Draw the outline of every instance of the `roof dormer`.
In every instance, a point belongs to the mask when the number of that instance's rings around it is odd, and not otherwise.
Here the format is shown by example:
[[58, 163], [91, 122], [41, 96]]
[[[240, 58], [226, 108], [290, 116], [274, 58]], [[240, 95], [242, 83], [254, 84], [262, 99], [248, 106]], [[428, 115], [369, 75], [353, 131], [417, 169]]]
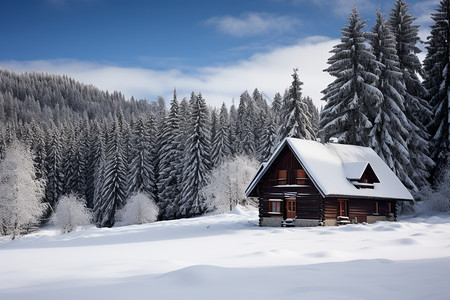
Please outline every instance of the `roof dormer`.
[[380, 182], [369, 162], [348, 162], [343, 164], [344, 169], [347, 179], [358, 189], [374, 189], [374, 183], [378, 183]]

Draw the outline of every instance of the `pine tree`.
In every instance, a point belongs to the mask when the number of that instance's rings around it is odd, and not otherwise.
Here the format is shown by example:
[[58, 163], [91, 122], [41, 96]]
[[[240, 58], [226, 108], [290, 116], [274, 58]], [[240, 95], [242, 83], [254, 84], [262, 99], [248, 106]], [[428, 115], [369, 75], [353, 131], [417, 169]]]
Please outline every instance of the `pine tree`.
[[200, 93], [197, 97], [193, 92], [189, 103], [191, 113], [190, 117], [189, 136], [186, 146], [185, 155], [185, 160], [183, 174], [183, 182], [182, 197], [180, 205], [180, 216], [191, 216], [200, 214], [204, 212], [203, 198], [200, 192], [201, 188], [206, 184], [208, 174], [211, 169], [210, 146], [210, 135], [208, 123], [209, 117], [205, 101]]
[[365, 26], [367, 21], [362, 21], [355, 6], [348, 19], [350, 23], [341, 30], [342, 35], [340, 44], [336, 45], [332, 51], [333, 55], [328, 61], [329, 66], [326, 70], [328, 73], [337, 78], [321, 93], [325, 94], [323, 98], [327, 103], [321, 113], [320, 129], [319, 134], [325, 141], [332, 137], [336, 137], [339, 141], [350, 144], [361, 145], [367, 146], [367, 140], [368, 132], [372, 126], [366, 114], [368, 110], [364, 102], [368, 99], [372, 99], [372, 101], [381, 101], [382, 95], [378, 89], [373, 87], [373, 83], [378, 79], [376, 74], [374, 74], [372, 65], [375, 60], [375, 56], [371, 53], [371, 49], [366, 44], [367, 33], [362, 31]]
[[59, 130], [55, 128], [52, 134], [47, 142], [46, 168], [47, 176], [46, 200], [50, 205], [53, 209], [59, 197], [63, 195], [64, 180], [63, 165], [63, 151], [60, 134]]
[[174, 96], [171, 102], [169, 114], [164, 124], [161, 134], [161, 144], [158, 155], [159, 159], [159, 176], [157, 184], [159, 201], [158, 205], [161, 211], [162, 217], [165, 219], [172, 219], [176, 211], [175, 203], [179, 200], [181, 188], [182, 160], [179, 143], [181, 139], [179, 108], [176, 91], [174, 91]]
[[431, 27], [431, 36], [428, 37], [428, 52], [424, 62], [425, 79], [424, 84], [428, 92], [428, 102], [432, 108], [433, 116], [431, 121], [428, 125], [429, 132], [431, 133], [431, 157], [435, 163], [435, 167], [432, 176], [433, 179], [441, 176], [441, 173], [446, 171], [446, 167], [449, 163], [450, 133], [449, 123], [450, 97], [450, 68], [449, 64], [450, 58], [450, 0], [441, 0], [439, 5], [432, 17], [434, 23]]
[[273, 116], [276, 126], [279, 126], [280, 124], [281, 116], [282, 102], [282, 97], [280, 93], [276, 93], [273, 100], [271, 108], [272, 108]]
[[233, 104], [230, 108], [229, 117], [229, 130], [228, 137], [231, 153], [233, 155], [235, 155], [238, 150], [239, 144], [236, 134], [237, 131], [238, 115], [236, 108], [233, 100]]
[[229, 140], [229, 118], [228, 111], [226, 107], [225, 103], [223, 103], [219, 115], [219, 120], [218, 120], [216, 133], [212, 145], [212, 160], [213, 166], [218, 166], [231, 155], [231, 150]]
[[306, 104], [302, 98], [301, 89], [302, 82], [299, 80], [298, 69], [294, 69], [294, 73], [292, 74], [293, 80], [291, 85], [287, 92], [286, 92], [281, 113], [281, 125], [278, 132], [278, 140], [281, 141], [287, 137], [292, 137], [304, 139], [314, 139], [315, 137], [311, 122], [311, 117]]
[[268, 160], [272, 154], [276, 146], [277, 131], [276, 129], [275, 118], [268, 114], [267, 118], [264, 121], [263, 126], [264, 130], [263, 135], [261, 139], [261, 146], [259, 150], [259, 160], [263, 162]]
[[397, 0], [394, 5], [389, 20], [396, 42], [396, 49], [399, 60], [399, 68], [402, 73], [406, 88], [404, 96], [405, 102], [405, 113], [410, 125], [409, 135], [407, 141], [410, 158], [410, 167], [408, 167], [408, 172], [409, 176], [416, 186], [421, 187], [428, 184], [426, 179], [429, 177], [429, 172], [434, 163], [429, 156], [429, 136], [425, 124], [429, 122], [432, 113], [428, 104], [424, 99], [426, 95], [426, 91], [421, 82], [418, 75], [422, 73], [420, 60], [417, 55], [421, 51], [416, 45], [420, 40], [418, 36], [419, 26], [412, 23], [417, 19], [408, 13], [408, 4], [401, 0]]
[[243, 153], [251, 157], [256, 157], [256, 138], [255, 133], [257, 132], [256, 128], [257, 116], [257, 110], [255, 101], [251, 98], [249, 98], [246, 106], [244, 116], [242, 120], [243, 123], [241, 135], [240, 148]]
[[101, 199], [95, 197], [96, 193], [96, 186], [98, 186], [101, 179], [98, 173], [101, 167], [102, 157], [104, 158], [104, 146], [103, 133], [98, 122], [94, 121], [90, 127], [90, 129], [88, 137], [89, 149], [86, 159], [86, 203], [88, 208], [94, 208], [94, 203], [99, 202]]
[[390, 28], [380, 12], [377, 11], [376, 25], [374, 26], [370, 40], [374, 53], [378, 63], [376, 71], [379, 76], [376, 86], [383, 95], [383, 99], [371, 99], [369, 112], [373, 125], [369, 135], [369, 144], [396, 174], [409, 189], [414, 190], [418, 189], [408, 174], [408, 167], [410, 164], [408, 146], [406, 141], [411, 127], [405, 114], [404, 102], [405, 86], [402, 73], [399, 67], [399, 60], [396, 54], [396, 45], [395, 38]]
[[128, 171], [128, 178], [127, 195], [133, 195], [136, 193], [144, 192], [148, 195], [153, 198], [153, 191], [154, 177], [152, 161], [153, 161], [153, 156], [152, 154], [154, 145], [151, 144], [151, 139], [144, 122], [143, 117], [140, 117], [133, 125], [131, 129], [132, 136], [130, 138], [131, 141], [130, 146], [130, 163]]
[[104, 181], [102, 187], [101, 196], [100, 219], [98, 220], [100, 227], [110, 227], [114, 225], [115, 221], [114, 217], [117, 209], [120, 209], [125, 204], [126, 194], [126, 178], [127, 172], [123, 137], [120, 126], [119, 120], [116, 116], [112, 124], [112, 128], [108, 136], [108, 140], [106, 142], [106, 154], [104, 166]]

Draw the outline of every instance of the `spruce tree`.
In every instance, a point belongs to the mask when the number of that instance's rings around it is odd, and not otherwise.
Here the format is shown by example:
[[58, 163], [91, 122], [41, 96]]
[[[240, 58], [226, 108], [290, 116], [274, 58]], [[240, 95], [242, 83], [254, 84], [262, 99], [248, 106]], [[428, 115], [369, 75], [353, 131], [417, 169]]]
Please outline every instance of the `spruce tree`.
[[294, 69], [294, 73], [292, 74], [293, 80], [291, 85], [285, 95], [281, 112], [281, 125], [278, 132], [278, 140], [281, 141], [287, 137], [292, 137], [304, 139], [314, 139], [315, 137], [311, 122], [311, 116], [308, 110], [308, 108], [302, 97], [301, 88], [302, 83], [299, 79], [298, 73], [298, 69]]
[[377, 75], [373, 73], [373, 64], [375, 57], [371, 52], [370, 48], [366, 43], [367, 37], [367, 33], [362, 31], [366, 25], [367, 21], [363, 21], [358, 12], [355, 5], [348, 19], [350, 23], [341, 30], [342, 34], [341, 41], [332, 51], [333, 55], [328, 60], [329, 67], [325, 70], [332, 76], [337, 78], [321, 93], [325, 94], [323, 98], [327, 103], [321, 113], [320, 128], [319, 134], [325, 141], [332, 137], [336, 137], [340, 141], [349, 144], [362, 145], [367, 146], [367, 138], [369, 130], [372, 126], [366, 114], [368, 110], [365, 103], [369, 99], [373, 99], [373, 101], [381, 101], [383, 96], [378, 89], [372, 85], [378, 79]]
[[112, 227], [115, 222], [115, 216], [116, 210], [122, 208], [125, 203], [127, 190], [126, 189], [126, 182], [127, 170], [124, 146], [124, 141], [120, 126], [119, 120], [116, 116], [106, 142], [106, 153], [104, 165], [104, 176], [101, 193], [100, 217], [98, 220], [100, 227]]
[[215, 136], [213, 140], [211, 149], [213, 166], [218, 166], [231, 155], [231, 150], [229, 140], [229, 118], [228, 111], [226, 107], [225, 103], [223, 103], [219, 114], [219, 118], [217, 124], [217, 128]]
[[396, 41], [390, 27], [379, 11], [377, 11], [377, 19], [370, 38], [370, 42], [373, 48], [373, 52], [378, 62], [376, 71], [379, 76], [376, 86], [384, 97], [381, 99], [370, 99], [368, 112], [372, 122], [373, 126], [369, 134], [369, 144], [396, 174], [409, 189], [413, 190], [417, 190], [416, 186], [409, 176], [409, 170], [410, 164], [408, 146], [406, 141], [410, 131], [409, 121], [404, 113], [405, 109], [404, 104], [405, 100], [403, 96], [406, 89], [401, 71], [398, 57], [396, 54]]
[[153, 198], [153, 190], [154, 178], [152, 160], [153, 162], [153, 146], [150, 142], [151, 140], [142, 116], [137, 121], [133, 123], [133, 127], [131, 128], [130, 159], [130, 164], [128, 170], [128, 178], [127, 195], [131, 196], [137, 193], [143, 192]]
[[208, 123], [209, 118], [206, 104], [200, 93], [197, 97], [193, 92], [190, 101], [190, 123], [185, 152], [185, 159], [183, 173], [183, 185], [179, 216], [191, 216], [200, 214], [204, 212], [203, 198], [200, 192], [201, 188], [206, 184], [208, 174], [211, 169], [210, 146], [210, 135]]
[[409, 176], [416, 186], [421, 187], [427, 185], [427, 179], [433, 163], [429, 156], [429, 141], [430, 137], [427, 132], [426, 125], [429, 121], [432, 115], [430, 108], [425, 99], [426, 91], [421, 82], [418, 75], [422, 74], [422, 69], [420, 61], [417, 55], [421, 51], [416, 44], [421, 41], [418, 36], [419, 26], [412, 23], [417, 19], [408, 13], [408, 4], [402, 0], [397, 0], [395, 3], [390, 15], [389, 22], [396, 41], [396, 50], [399, 61], [399, 68], [403, 75], [403, 79], [406, 88], [404, 96], [405, 102], [405, 114], [408, 119], [410, 127], [407, 141], [410, 158], [410, 165], [408, 169]]
[[175, 204], [180, 196], [181, 186], [180, 182], [181, 178], [182, 165], [181, 160], [182, 159], [179, 144], [181, 140], [181, 136], [179, 108], [176, 91], [174, 91], [174, 96], [171, 102], [169, 114], [164, 123], [161, 134], [161, 145], [158, 152], [159, 162], [158, 168], [159, 170], [159, 176], [157, 184], [160, 213], [164, 219], [171, 219], [176, 212]]
[[424, 62], [425, 79], [424, 84], [428, 92], [427, 100], [432, 108], [433, 116], [428, 126], [429, 131], [431, 135], [431, 157], [435, 163], [435, 167], [432, 173], [432, 179], [439, 178], [446, 169], [449, 163], [450, 140], [449, 115], [450, 106], [449, 102], [450, 94], [450, 16], [450, 0], [441, 0], [439, 5], [432, 17], [434, 23], [431, 27], [431, 36], [428, 37], [428, 52]]

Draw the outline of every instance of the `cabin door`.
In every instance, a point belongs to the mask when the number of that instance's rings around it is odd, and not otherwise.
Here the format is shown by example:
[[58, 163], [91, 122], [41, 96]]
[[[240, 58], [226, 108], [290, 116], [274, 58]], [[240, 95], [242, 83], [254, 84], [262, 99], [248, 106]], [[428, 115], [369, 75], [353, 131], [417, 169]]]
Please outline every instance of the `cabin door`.
[[349, 216], [348, 211], [348, 200], [346, 199], [338, 199], [338, 216], [344, 216], [348, 217]]
[[296, 199], [286, 199], [286, 218], [294, 219], [296, 216]]

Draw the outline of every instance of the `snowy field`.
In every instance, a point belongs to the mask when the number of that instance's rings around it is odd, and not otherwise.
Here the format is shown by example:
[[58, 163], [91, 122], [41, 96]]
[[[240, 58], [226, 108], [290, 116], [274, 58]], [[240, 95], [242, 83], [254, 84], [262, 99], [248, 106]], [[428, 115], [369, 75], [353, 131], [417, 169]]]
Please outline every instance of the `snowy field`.
[[51, 227], [13, 241], [6, 238], [0, 239], [0, 299], [181, 299], [411, 299], [450, 299], [450, 216], [416, 217], [403, 218], [398, 222], [381, 222], [370, 225], [350, 225], [338, 227], [290, 228], [261, 228], [257, 226], [257, 211], [240, 208], [228, 214], [154, 223], [147, 225], [117, 227], [110, 229], [92, 227], [63, 235]]

